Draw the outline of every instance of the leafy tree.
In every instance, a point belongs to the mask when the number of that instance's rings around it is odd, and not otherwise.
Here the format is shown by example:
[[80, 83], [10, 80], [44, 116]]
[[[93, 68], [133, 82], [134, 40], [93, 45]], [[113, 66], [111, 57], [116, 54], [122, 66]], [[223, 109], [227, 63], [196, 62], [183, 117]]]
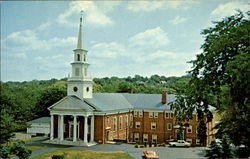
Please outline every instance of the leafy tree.
[[11, 150], [9, 146], [5, 145], [0, 145], [0, 158], [2, 158], [6, 159], [10, 158]]
[[222, 136], [222, 134], [227, 134], [234, 144], [237, 145], [244, 144], [248, 150], [250, 146], [250, 139], [248, 135], [250, 131], [249, 127], [250, 123], [250, 88], [250, 56], [249, 52], [250, 50], [249, 41], [250, 23], [249, 19], [250, 11], [245, 14], [239, 11], [237, 14], [227, 17], [220, 21], [214, 22], [214, 26], [203, 30], [201, 33], [205, 39], [205, 43], [200, 47], [204, 50], [201, 54], [197, 55], [196, 60], [190, 61], [193, 65], [192, 69], [189, 73], [192, 75], [187, 88], [182, 95], [190, 105], [188, 109], [197, 111], [199, 120], [206, 118], [205, 122], [210, 121], [213, 116], [209, 108], [210, 106], [214, 107], [216, 111], [220, 113], [222, 117], [218, 128], [219, 128], [217, 135]]
[[224, 159], [228, 158], [232, 158], [235, 157], [234, 150], [232, 146], [231, 147], [231, 142], [228, 136], [229, 135], [223, 135], [221, 144], [222, 150], [223, 153], [222, 153], [221, 157]]
[[32, 151], [26, 148], [25, 145], [24, 141], [19, 141], [18, 143], [17, 141], [11, 149], [11, 153], [15, 155], [20, 159], [28, 159], [31, 154]]
[[206, 151], [206, 155], [205, 156], [209, 158], [207, 159], [217, 159], [221, 158], [221, 157], [223, 153], [222, 149], [220, 145], [215, 142], [217, 141], [212, 141], [210, 147], [209, 146], [209, 150]]
[[41, 93], [40, 97], [37, 102], [36, 107], [36, 114], [38, 117], [49, 116], [49, 112], [47, 108], [55, 103], [61, 99], [66, 96], [66, 84], [62, 83], [58, 83], [49, 87], [43, 92]]

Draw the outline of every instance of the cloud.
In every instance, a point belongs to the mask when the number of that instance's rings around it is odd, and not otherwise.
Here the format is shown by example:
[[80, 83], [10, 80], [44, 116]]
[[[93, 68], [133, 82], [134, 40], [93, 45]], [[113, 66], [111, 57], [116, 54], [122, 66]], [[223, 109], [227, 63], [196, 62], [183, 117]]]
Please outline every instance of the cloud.
[[167, 34], [164, 30], [159, 27], [157, 27], [155, 28], [146, 30], [146, 31], [139, 33], [130, 38], [130, 45], [135, 46], [143, 47], [148, 48], [157, 48], [165, 45], [168, 44], [169, 40]]
[[94, 52], [93, 56], [95, 57], [110, 58], [115, 58], [121, 56], [127, 56], [127, 51], [125, 47], [121, 44], [115, 42], [111, 42], [109, 43], [97, 43], [92, 46], [90, 52]]
[[177, 16], [169, 22], [171, 22], [171, 23], [175, 25], [181, 23], [182, 23], [189, 19], [189, 18], [182, 17], [178, 16]]
[[142, 11], [147, 12], [154, 11], [160, 9], [185, 9], [183, 10], [189, 9], [190, 5], [194, 3], [194, 1], [131, 1], [133, 2], [128, 2], [127, 9], [131, 11], [136, 12]]
[[17, 57], [23, 58], [27, 57], [27, 54], [34, 53], [41, 51], [48, 51], [53, 49], [53, 48], [65, 46], [72, 46], [77, 43], [76, 42], [76, 37], [72, 37], [60, 38], [56, 37], [49, 39], [39, 39], [37, 35], [34, 31], [30, 30], [23, 30], [25, 31], [14, 32], [10, 34], [4, 39], [2, 41], [2, 45], [3, 49], [7, 50], [8, 54], [17, 54], [16, 58]]
[[116, 6], [117, 6], [122, 2], [102, 2], [100, 5], [100, 2], [86, 1], [72, 1], [74, 2], [70, 2], [69, 7], [66, 11], [58, 16], [58, 20], [57, 20], [59, 23], [71, 26], [78, 26], [74, 23], [73, 23], [69, 20], [71, 16], [75, 14], [79, 14], [82, 9], [85, 12], [84, 17], [84, 21], [87, 23], [97, 26], [106, 26], [111, 25], [114, 23], [110, 17], [106, 14], [113, 10]]
[[236, 13], [236, 10], [240, 9], [241, 11], [245, 12], [249, 10], [249, 5], [245, 3], [242, 3], [242, 1], [231, 1], [233, 2], [229, 2], [222, 4], [221, 4], [211, 12], [211, 15], [216, 18], [222, 18], [228, 16], [230, 16]]

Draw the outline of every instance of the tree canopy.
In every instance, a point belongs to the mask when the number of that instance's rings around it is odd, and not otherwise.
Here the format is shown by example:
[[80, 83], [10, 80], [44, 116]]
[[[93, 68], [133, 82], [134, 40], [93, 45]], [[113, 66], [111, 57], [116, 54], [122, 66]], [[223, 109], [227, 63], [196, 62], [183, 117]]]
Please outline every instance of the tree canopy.
[[[211, 106], [214, 107], [214, 111], [218, 112], [221, 116], [220, 123], [217, 127], [218, 129], [217, 137], [222, 137], [222, 134], [227, 134], [235, 145], [240, 145], [242, 144], [249, 148], [250, 142], [248, 135], [250, 132], [249, 124], [250, 126], [250, 61], [249, 47], [250, 41], [249, 37], [250, 29], [250, 23], [249, 18], [250, 12], [245, 13], [239, 12], [236, 14], [225, 18], [220, 21], [214, 22], [214, 26], [203, 30], [201, 33], [204, 37], [204, 44], [200, 47], [203, 51], [201, 54], [197, 55], [196, 59], [190, 62], [193, 64], [192, 69], [188, 72], [191, 74], [191, 78], [185, 89], [179, 93], [181, 98], [185, 98], [185, 101], [189, 103], [188, 108], [181, 107], [184, 109], [189, 109], [188, 113], [196, 111], [200, 120], [204, 119], [205, 116], [207, 122], [212, 120]], [[174, 109], [181, 109], [178, 107], [174, 107]], [[182, 105], [178, 103], [174, 105]]]

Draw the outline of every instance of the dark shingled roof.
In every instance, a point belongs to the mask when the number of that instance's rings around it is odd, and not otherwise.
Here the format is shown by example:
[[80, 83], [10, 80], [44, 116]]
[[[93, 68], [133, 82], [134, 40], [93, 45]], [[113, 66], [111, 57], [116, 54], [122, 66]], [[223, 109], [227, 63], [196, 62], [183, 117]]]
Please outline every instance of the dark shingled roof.
[[42, 118], [35, 119], [28, 122], [29, 123], [50, 123], [50, 117], [40, 117]]
[[162, 104], [162, 94], [140, 94], [120, 93], [93, 93], [93, 98], [85, 99], [85, 102], [95, 107], [97, 110], [102, 111], [118, 110], [127, 109], [151, 109], [166, 110], [170, 110], [170, 108], [169, 103], [175, 100], [175, 95], [171, 94], [167, 94], [167, 102], [166, 104]]

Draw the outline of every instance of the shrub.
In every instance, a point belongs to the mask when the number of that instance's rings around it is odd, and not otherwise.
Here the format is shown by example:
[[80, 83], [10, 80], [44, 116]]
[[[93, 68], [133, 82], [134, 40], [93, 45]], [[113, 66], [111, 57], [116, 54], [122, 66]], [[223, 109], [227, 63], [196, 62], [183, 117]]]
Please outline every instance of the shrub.
[[10, 147], [8, 146], [1, 146], [0, 149], [0, 158], [9, 158], [10, 154]]
[[32, 151], [26, 148], [25, 147], [25, 142], [23, 141], [18, 141], [18, 142], [14, 144], [14, 145], [11, 149], [11, 153], [15, 155], [20, 159], [28, 159], [32, 152]]
[[135, 148], [138, 148], [139, 147], [138, 144], [135, 144]]
[[54, 155], [53, 154], [52, 159], [64, 159], [64, 155]]

